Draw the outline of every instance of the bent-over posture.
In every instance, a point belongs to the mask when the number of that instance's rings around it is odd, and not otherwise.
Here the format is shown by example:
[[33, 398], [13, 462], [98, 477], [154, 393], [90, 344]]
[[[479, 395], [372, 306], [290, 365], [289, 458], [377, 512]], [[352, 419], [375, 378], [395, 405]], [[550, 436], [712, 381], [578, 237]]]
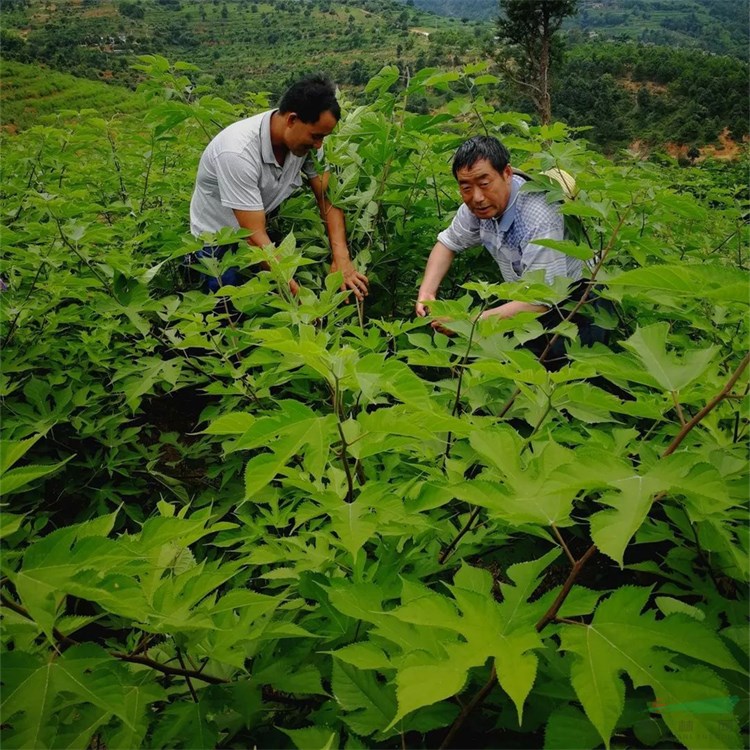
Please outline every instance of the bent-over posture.
[[[318, 174], [312, 156], [316, 151], [319, 161], [323, 158], [322, 142], [334, 129], [340, 117], [340, 110], [332, 83], [322, 75], [311, 75], [295, 83], [283, 94], [278, 107], [232, 124], [220, 132], [209, 144], [201, 157], [190, 207], [191, 233], [197, 237], [206, 232], [215, 233], [225, 227], [249, 229], [251, 234], [246, 240], [253, 246], [271, 245], [266, 224], [267, 219], [294, 190], [301, 186], [304, 173], [314, 194], [327, 231], [332, 254], [331, 272], [342, 271], [344, 289], [349, 289], [360, 299], [368, 293], [368, 278], [354, 269], [348, 250], [343, 212], [331, 204], [326, 195], [328, 173]], [[206, 278], [207, 289], [214, 291], [221, 285], [242, 283], [238, 269], [232, 267], [219, 278]], [[207, 246], [199, 254], [221, 257], [230, 247]], [[292, 279], [289, 289], [296, 294], [299, 285]]]

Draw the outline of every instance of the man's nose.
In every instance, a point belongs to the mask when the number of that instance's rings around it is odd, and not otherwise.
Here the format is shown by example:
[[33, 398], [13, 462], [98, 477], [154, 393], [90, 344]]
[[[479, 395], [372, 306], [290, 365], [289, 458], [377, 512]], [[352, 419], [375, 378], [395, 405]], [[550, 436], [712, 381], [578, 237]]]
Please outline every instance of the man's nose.
[[472, 192], [472, 199], [475, 204], [483, 204], [483, 192], [480, 187], [476, 186]]

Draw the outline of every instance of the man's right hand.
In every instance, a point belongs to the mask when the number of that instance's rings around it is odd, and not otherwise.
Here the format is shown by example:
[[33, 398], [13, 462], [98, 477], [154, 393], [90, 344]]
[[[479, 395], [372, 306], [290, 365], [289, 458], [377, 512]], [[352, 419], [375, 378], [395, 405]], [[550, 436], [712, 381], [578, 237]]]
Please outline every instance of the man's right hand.
[[415, 312], [418, 317], [427, 317], [430, 313], [428, 303], [437, 299], [434, 294], [422, 294], [421, 292], [415, 306]]
[[[423, 318], [429, 316], [430, 312], [428, 303], [437, 299], [434, 294], [419, 294], [420, 299], [416, 302], [415, 309], [416, 315]], [[451, 319], [444, 317], [432, 320], [430, 325], [435, 330], [447, 336], [454, 336], [456, 333], [444, 325]]]

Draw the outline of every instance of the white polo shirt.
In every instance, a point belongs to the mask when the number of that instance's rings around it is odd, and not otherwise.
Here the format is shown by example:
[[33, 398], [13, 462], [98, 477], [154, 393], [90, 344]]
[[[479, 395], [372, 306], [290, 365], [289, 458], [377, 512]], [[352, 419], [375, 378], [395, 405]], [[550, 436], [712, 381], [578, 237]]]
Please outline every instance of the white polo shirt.
[[[205, 232], [217, 232], [224, 227], [239, 227], [232, 209], [269, 212], [276, 208], [301, 184], [303, 171], [310, 179], [318, 175], [311, 155], [300, 157], [288, 152], [283, 165], [278, 164], [273, 152], [270, 130], [271, 117], [274, 109], [237, 122], [222, 130], [209, 144], [203, 153], [199, 165], [190, 206], [191, 233], [196, 237]], [[318, 152], [318, 158], [322, 159], [323, 149]]]

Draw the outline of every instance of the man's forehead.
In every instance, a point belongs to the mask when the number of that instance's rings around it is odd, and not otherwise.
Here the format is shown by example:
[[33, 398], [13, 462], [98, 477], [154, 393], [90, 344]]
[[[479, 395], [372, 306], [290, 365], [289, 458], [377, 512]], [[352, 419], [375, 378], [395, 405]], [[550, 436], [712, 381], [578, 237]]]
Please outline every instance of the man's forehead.
[[492, 176], [500, 174], [490, 162], [487, 158], [480, 158], [471, 165], [459, 168], [456, 176], [459, 181], [470, 179], [475, 179], [479, 177], [488, 175]]
[[333, 131], [338, 121], [331, 111], [325, 109], [321, 114], [317, 121], [309, 125], [309, 127], [317, 132], [329, 133]]

